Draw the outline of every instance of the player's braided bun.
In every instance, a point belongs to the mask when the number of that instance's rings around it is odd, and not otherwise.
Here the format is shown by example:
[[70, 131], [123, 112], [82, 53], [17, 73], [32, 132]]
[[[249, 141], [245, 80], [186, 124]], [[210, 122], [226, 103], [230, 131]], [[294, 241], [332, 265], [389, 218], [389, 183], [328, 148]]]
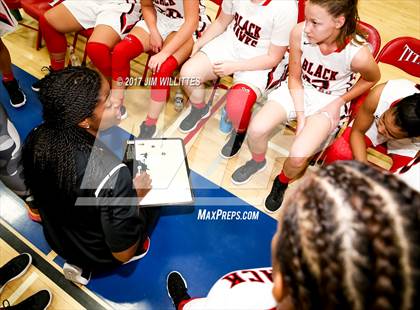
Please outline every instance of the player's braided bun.
[[49, 73], [41, 82], [40, 99], [43, 105], [43, 116], [45, 121], [36, 129], [29, 134], [23, 150], [23, 158], [24, 172], [27, 185], [33, 193], [35, 199], [41, 200], [39, 193], [45, 193], [44, 186], [50, 186], [52, 192], [56, 191], [70, 195], [74, 192], [77, 176], [77, 162], [76, 155], [80, 150], [89, 156], [90, 152], [95, 141], [95, 137], [77, 125], [87, 117], [92, 115], [98, 100], [101, 83], [101, 78], [98, 73], [85, 67], [70, 67], [61, 71]]
[[97, 72], [85, 67], [69, 67], [61, 71], [55, 72], [53, 71], [44, 77], [40, 82], [40, 91], [39, 96], [40, 100], [43, 105], [43, 115], [45, 122], [49, 125], [64, 128], [76, 125], [89, 116], [91, 116], [98, 100], [98, 95], [101, 85], [101, 79]]
[[274, 256], [279, 261], [280, 269], [293, 300], [296, 309], [359, 309], [363, 310], [378, 309], [415, 309], [420, 301], [420, 194], [409, 187], [392, 175], [383, 173], [371, 167], [358, 162], [338, 162], [321, 170], [304, 180], [291, 199], [286, 204]]

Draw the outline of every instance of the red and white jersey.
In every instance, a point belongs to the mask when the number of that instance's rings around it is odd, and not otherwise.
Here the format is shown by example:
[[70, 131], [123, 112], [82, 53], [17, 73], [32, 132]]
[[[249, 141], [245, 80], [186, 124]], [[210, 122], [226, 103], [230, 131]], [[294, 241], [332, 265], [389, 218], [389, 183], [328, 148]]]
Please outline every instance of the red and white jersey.
[[7, 33], [14, 31], [16, 26], [17, 26], [17, 22], [13, 16], [10, 12], [7, 6], [3, 0], [0, 0], [0, 36], [1, 36]]
[[[374, 115], [375, 120], [379, 119], [385, 111], [387, 111], [393, 104], [395, 102], [400, 99], [420, 92], [415, 83], [405, 79], [389, 80], [383, 89], [376, 109]], [[370, 140], [374, 146], [387, 142], [388, 153], [392, 153], [409, 157], [414, 157], [420, 149], [420, 139], [416, 138], [394, 139], [390, 140], [379, 134], [376, 123], [376, 120], [367, 131], [365, 134]]]
[[322, 54], [318, 44], [311, 44], [308, 39], [304, 31], [302, 31], [301, 49], [302, 53], [301, 61], [302, 71], [302, 78], [304, 86], [313, 87], [322, 93], [340, 96], [349, 91], [355, 83], [356, 74], [351, 70], [351, 64], [354, 57], [360, 50], [363, 46], [353, 40], [349, 42], [341, 49], [327, 55]]
[[222, 4], [222, 9], [225, 14], [233, 15], [234, 19], [228, 27], [227, 31], [232, 38], [235, 50], [237, 50], [241, 58], [247, 59], [266, 54], [271, 43], [277, 46], [288, 46], [290, 33], [293, 27], [297, 22], [297, 4], [296, 0], [266, 0], [260, 3], [256, 4], [248, 0], [224, 0]]
[[206, 298], [193, 299], [184, 305], [184, 310], [203, 309], [213, 309], [211, 310], [221, 309], [225, 310], [232, 309], [275, 309], [277, 304], [272, 295], [273, 282], [272, 277], [272, 267], [267, 268], [261, 268], [235, 271], [227, 274], [220, 278], [212, 287]]
[[[184, 0], [153, 0], [154, 5], [156, 12], [165, 16], [169, 18], [176, 19], [184, 19], [185, 14], [184, 7]], [[199, 0], [199, 25], [197, 31], [201, 32], [210, 24], [210, 20], [206, 14], [206, 8], [203, 0]]]

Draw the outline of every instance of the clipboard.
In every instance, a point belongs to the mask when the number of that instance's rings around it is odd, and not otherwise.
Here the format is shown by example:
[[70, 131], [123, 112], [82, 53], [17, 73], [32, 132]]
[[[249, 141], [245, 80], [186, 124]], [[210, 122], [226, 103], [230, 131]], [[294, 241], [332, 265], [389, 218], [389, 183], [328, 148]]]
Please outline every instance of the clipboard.
[[190, 178], [190, 171], [183, 141], [181, 138], [161, 138], [159, 139], [136, 139], [127, 141], [126, 150], [124, 154], [124, 161], [131, 171], [133, 176], [142, 171], [146, 171], [151, 176], [152, 182], [152, 188], [146, 196], [141, 200], [140, 205], [145, 206], [180, 205], [186, 205], [193, 204], [194, 200]]

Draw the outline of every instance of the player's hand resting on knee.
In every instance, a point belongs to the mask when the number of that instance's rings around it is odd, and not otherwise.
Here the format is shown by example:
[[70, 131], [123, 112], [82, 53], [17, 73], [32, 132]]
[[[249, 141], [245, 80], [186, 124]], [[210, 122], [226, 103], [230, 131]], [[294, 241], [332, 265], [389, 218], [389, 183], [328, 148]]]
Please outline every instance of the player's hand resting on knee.
[[163, 41], [162, 37], [158, 31], [151, 31], [149, 42], [150, 42], [150, 46], [151, 50], [155, 53], [159, 53], [162, 48], [163, 42]]
[[137, 193], [137, 195], [140, 199], [146, 196], [149, 191], [151, 190], [152, 186], [152, 181], [150, 177], [150, 175], [145, 172], [142, 172], [137, 174], [133, 180], [133, 183]]
[[215, 63], [213, 67], [213, 69], [214, 73], [220, 77], [227, 76], [234, 73], [236, 71], [237, 71], [235, 67], [235, 62], [227, 61], [225, 62]]

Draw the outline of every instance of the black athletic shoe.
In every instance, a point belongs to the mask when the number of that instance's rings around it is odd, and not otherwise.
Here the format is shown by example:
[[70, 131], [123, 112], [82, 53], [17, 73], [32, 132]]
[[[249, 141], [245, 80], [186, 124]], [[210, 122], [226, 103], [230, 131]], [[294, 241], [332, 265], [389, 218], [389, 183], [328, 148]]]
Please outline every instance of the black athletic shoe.
[[260, 162], [256, 162], [256, 161], [252, 159], [248, 161], [244, 164], [244, 165], [235, 170], [235, 171], [232, 175], [231, 179], [234, 184], [239, 185], [247, 183], [252, 177], [254, 175], [259, 172], [264, 170], [266, 167], [266, 162], [265, 158], [264, 161]]
[[26, 253], [23, 253], [12, 259], [0, 268], [0, 294], [5, 286], [5, 285], [11, 281], [23, 276], [30, 266], [32, 262], [32, 258], [30, 254]]
[[22, 107], [26, 102], [26, 96], [20, 87], [19, 84], [15, 78], [14, 80], [10, 81], [7, 82], [3, 81], [3, 84], [7, 91], [9, 95], [10, 101], [10, 105], [11, 103], [12, 107], [17, 108]]
[[239, 151], [242, 145], [246, 135], [246, 132], [242, 133], [238, 133], [234, 130], [231, 131], [230, 137], [226, 144], [225, 144], [221, 150], [220, 155], [224, 158], [230, 158], [235, 156]]
[[179, 305], [182, 301], [186, 300], [191, 299], [191, 298], [187, 292], [187, 285], [185, 280], [180, 273], [176, 271], [173, 271], [168, 274], [167, 279], [167, 289], [168, 295], [172, 300], [177, 309]]
[[183, 133], [188, 133], [194, 130], [201, 119], [203, 119], [207, 118], [210, 114], [210, 105], [205, 105], [205, 107], [201, 109], [196, 108], [195, 106], [191, 105], [191, 109], [190, 112], [179, 125], [179, 130]]
[[156, 125], [148, 126], [146, 125], [145, 121], [143, 121], [140, 127], [140, 132], [138, 138], [141, 139], [150, 139], [155, 137], [156, 133]]
[[48, 308], [50, 304], [52, 299], [52, 295], [49, 290], [41, 290], [24, 300], [18, 304], [11, 306], [7, 300], [3, 301], [3, 307], [12, 310], [44, 310]]
[[[39, 92], [40, 90], [41, 85], [40, 80], [37, 80], [37, 81], [33, 83], [31, 87], [34, 92]], [[54, 71], [51, 67], [44, 66], [41, 70], [42, 72], [46, 72], [46, 76], [47, 75]]]
[[270, 193], [267, 197], [265, 201], [265, 209], [270, 213], [272, 213], [276, 211], [280, 208], [283, 201], [284, 194], [288, 186], [288, 184], [281, 183], [277, 176], [273, 183], [273, 185]]

